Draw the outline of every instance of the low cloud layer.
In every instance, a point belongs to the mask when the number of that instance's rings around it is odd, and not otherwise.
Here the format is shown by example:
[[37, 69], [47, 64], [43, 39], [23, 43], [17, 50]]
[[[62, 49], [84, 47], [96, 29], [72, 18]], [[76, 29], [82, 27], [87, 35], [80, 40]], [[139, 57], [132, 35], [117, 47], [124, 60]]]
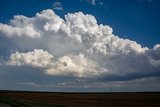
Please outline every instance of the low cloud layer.
[[6, 64], [10, 66], [28, 66], [35, 67], [43, 69], [45, 74], [52, 75], [63, 75], [81, 77], [96, 77], [102, 76], [104, 77], [109, 75], [116, 76], [127, 76], [133, 74], [139, 74], [137, 75], [146, 74], [153, 74], [153, 76], [159, 75], [160, 67], [160, 44], [155, 45], [152, 50], [147, 48], [148, 47], [143, 47], [139, 44], [134, 41], [127, 39], [120, 38], [112, 33], [113, 32], [112, 28], [106, 25], [98, 24], [94, 16], [80, 12], [74, 13], [69, 13], [65, 15], [63, 19], [57, 16], [52, 10], [48, 9], [36, 14], [34, 17], [28, 17], [21, 15], [14, 16], [14, 20], [11, 20], [10, 24], [0, 24], [0, 35], [14, 45], [12, 49], [17, 49], [17, 51], [11, 54], [9, 60], [6, 61]]

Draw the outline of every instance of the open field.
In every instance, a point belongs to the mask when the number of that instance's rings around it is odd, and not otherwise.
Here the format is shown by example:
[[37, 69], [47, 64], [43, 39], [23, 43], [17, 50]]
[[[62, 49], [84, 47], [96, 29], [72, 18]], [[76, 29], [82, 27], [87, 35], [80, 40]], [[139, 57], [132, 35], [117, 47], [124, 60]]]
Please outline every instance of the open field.
[[146, 93], [70, 93], [46, 92], [36, 92], [18, 91], [0, 91], [0, 107], [36, 107], [34, 106], [39, 107], [160, 107], [160, 94], [159, 92], [153, 93], [149, 92], [151, 93], [144, 92]]

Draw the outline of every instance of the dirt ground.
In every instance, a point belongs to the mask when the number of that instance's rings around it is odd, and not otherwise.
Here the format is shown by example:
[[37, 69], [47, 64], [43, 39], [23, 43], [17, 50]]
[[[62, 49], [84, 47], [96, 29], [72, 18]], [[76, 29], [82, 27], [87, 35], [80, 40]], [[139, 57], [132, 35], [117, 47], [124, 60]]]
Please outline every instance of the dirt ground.
[[[11, 105], [9, 106], [16, 107], [41, 107], [160, 107], [160, 93], [158, 92], [153, 93], [149, 92], [141, 93], [69, 93], [41, 92], [35, 92], [15, 91], [0, 91], [0, 104], [6, 105], [5, 107]], [[0, 107], [3, 107], [3, 106], [0, 105]]]

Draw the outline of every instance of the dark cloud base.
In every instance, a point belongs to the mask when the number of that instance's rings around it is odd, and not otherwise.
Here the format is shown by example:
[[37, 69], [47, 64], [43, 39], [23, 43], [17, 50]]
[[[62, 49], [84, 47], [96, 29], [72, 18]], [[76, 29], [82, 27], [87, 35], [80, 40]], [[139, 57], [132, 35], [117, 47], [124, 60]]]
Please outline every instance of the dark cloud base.
[[127, 78], [125, 75], [124, 77], [120, 76], [110, 76], [103, 78], [76, 78], [72, 76], [54, 76], [44, 75], [42, 70], [37, 68], [29, 67], [21, 67], [1, 66], [0, 69], [0, 89], [15, 90], [22, 90], [41, 91], [53, 91], [58, 92], [62, 91], [62, 87], [63, 87], [63, 91], [74, 92], [93, 92], [98, 91], [102, 92], [119, 91], [131, 91], [129, 92], [136, 91], [156, 91], [160, 90], [159, 86], [160, 82], [159, 74], [149, 75], [136, 75], [135, 73], [135, 77], [133, 74], [129, 76], [128, 74]]

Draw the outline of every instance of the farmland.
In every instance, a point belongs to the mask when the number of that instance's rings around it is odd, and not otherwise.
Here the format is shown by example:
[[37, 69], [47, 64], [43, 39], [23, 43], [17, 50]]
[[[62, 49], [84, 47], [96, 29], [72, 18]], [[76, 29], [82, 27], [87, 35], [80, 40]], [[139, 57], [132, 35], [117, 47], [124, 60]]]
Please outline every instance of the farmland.
[[20, 107], [18, 106], [25, 107], [70, 107], [160, 107], [160, 93], [158, 92], [153, 93], [153, 92], [133, 93], [124, 93], [120, 92], [110, 93], [79, 93], [51, 92], [43, 92], [25, 91], [0, 91], [0, 107], [2, 106], [5, 107]]

